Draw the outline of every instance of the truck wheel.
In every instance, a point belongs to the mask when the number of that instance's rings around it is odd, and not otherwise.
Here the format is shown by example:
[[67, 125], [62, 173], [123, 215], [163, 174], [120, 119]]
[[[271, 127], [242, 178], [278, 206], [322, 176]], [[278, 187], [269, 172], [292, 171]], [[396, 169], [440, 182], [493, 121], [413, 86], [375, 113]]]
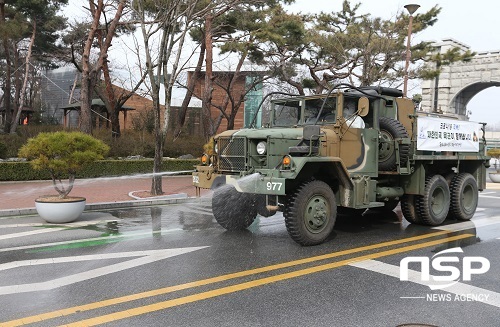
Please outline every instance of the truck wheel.
[[424, 224], [434, 226], [440, 225], [446, 219], [450, 206], [450, 193], [448, 184], [445, 178], [439, 174], [426, 178], [425, 185], [424, 195], [418, 197], [417, 206], [420, 217]]
[[336, 202], [334, 194], [329, 185], [322, 181], [314, 180], [301, 185], [294, 194], [288, 196], [286, 202], [286, 207], [284, 213], [286, 227], [289, 234], [293, 240], [302, 245], [316, 245], [322, 243], [332, 233], [336, 218]]
[[252, 194], [238, 192], [233, 186], [225, 185], [215, 190], [212, 199], [212, 212], [217, 222], [223, 227], [228, 230], [241, 230], [250, 226], [256, 218], [257, 212], [255, 201], [255, 196]]
[[404, 194], [401, 200], [401, 210], [403, 214], [403, 215], [407, 221], [413, 224], [422, 224], [422, 220], [418, 217], [417, 212], [416, 204], [417, 198], [417, 196], [412, 194]]
[[[409, 138], [408, 134], [404, 126], [399, 121], [385, 117], [381, 117], [379, 121], [380, 127], [379, 159], [379, 171], [392, 171], [396, 170], [397, 166], [395, 143], [395, 138]], [[399, 144], [399, 160], [401, 165], [405, 165], [409, 157], [409, 144]]]
[[465, 221], [472, 218], [476, 210], [478, 202], [478, 194], [477, 183], [474, 177], [468, 173], [460, 173], [455, 175], [450, 184], [450, 217]]

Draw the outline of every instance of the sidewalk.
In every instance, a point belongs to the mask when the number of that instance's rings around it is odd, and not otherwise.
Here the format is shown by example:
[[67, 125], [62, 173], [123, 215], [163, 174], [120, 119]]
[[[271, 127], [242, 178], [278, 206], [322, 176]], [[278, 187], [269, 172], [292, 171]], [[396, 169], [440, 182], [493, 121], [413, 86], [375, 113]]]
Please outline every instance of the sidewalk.
[[[162, 176], [162, 189], [165, 194], [159, 197], [149, 198], [144, 197], [144, 191], [150, 191], [152, 180], [150, 176], [147, 177], [141, 176], [130, 176], [105, 178], [85, 179], [77, 179], [70, 195], [75, 196], [84, 196], [87, 200], [87, 204], [123, 202], [129, 202], [140, 201], [140, 199], [155, 199], [195, 197], [196, 193], [195, 187], [192, 184], [192, 175], [172, 176]], [[57, 194], [51, 181], [28, 181], [24, 182], [0, 182], [0, 210], [10, 210], [30, 208], [34, 208], [35, 204], [35, 199], [42, 195], [53, 194]], [[203, 189], [201, 195], [210, 192]]]
[[[196, 196], [196, 190], [192, 183], [192, 175], [172, 176], [162, 176], [162, 182], [163, 196], [155, 197], [145, 197], [145, 191], [150, 191], [151, 185], [151, 176], [145, 177], [141, 175], [139, 176], [131, 176], [104, 178], [86, 179], [76, 180], [74, 187], [70, 195], [77, 196], [84, 196], [87, 200], [87, 204], [105, 204], [112, 207], [113, 202], [117, 204], [127, 202], [132, 205], [141, 201], [148, 200], [156, 201], [168, 199], [184, 199]], [[16, 210], [23, 209], [34, 208], [36, 198], [43, 195], [52, 194], [56, 194], [51, 181], [28, 181], [26, 182], [0, 182], [0, 211]], [[487, 183], [487, 190], [500, 190], [500, 183]], [[202, 196], [210, 193], [210, 191], [202, 189], [201, 194]]]

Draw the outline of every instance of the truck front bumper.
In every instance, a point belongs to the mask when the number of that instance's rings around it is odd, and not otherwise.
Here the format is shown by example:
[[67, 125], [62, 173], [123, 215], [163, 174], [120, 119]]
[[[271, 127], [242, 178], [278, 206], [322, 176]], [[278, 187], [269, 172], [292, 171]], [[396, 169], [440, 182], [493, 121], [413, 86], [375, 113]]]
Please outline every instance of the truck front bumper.
[[285, 178], [267, 176], [261, 173], [256, 173], [242, 177], [234, 175], [226, 175], [214, 173], [213, 167], [207, 166], [197, 166], [196, 171], [192, 174], [194, 186], [199, 188], [214, 189], [226, 184], [233, 185], [238, 192], [259, 194], [278, 195], [285, 195]]

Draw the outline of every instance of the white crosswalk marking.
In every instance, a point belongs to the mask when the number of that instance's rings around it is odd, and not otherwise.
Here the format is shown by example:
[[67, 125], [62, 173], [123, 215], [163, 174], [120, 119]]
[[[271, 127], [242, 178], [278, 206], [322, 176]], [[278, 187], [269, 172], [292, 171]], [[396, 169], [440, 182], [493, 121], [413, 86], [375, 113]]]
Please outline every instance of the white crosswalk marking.
[[484, 195], [480, 194], [479, 197], [484, 198], [500, 199], [500, 195], [498, 196]]
[[[452, 285], [441, 290], [443, 291], [461, 296], [476, 296], [478, 302], [480, 302], [500, 308], [500, 293], [499, 293], [482, 288], [469, 285], [459, 282]], [[351, 266], [367, 270], [394, 277], [400, 279], [400, 268], [401, 267], [374, 260], [368, 260], [350, 264]], [[420, 272], [413, 270], [409, 270], [409, 281], [419, 284], [429, 286], [429, 281], [422, 281], [421, 274]], [[422, 297], [413, 297], [416, 298], [421, 299]], [[408, 298], [414, 298], [412, 297], [405, 297]]]
[[30, 236], [38, 234], [42, 234], [47, 233], [64, 230], [66, 228], [46, 228], [48, 229], [43, 229], [30, 231], [15, 233], [8, 234], [0, 236], [0, 240], [4, 240], [9, 239], [21, 237]]
[[474, 219], [460, 223], [458, 223], [447, 225], [433, 227], [432, 229], [444, 230], [457, 231], [467, 230], [468, 229], [482, 227], [491, 225], [500, 224], [500, 216], [494, 216], [492, 217], [482, 218], [478, 219]]
[[19, 293], [28, 292], [49, 290], [102, 276], [121, 271], [179, 255], [206, 248], [206, 245], [201, 247], [195, 247], [171, 249], [114, 253], [103, 254], [53, 258], [34, 260], [27, 260], [7, 263], [0, 266], [0, 270], [4, 270], [28, 266], [52, 264], [56, 264], [94, 260], [98, 260], [122, 258], [138, 257], [140, 258], [133, 259], [118, 263], [109, 265], [79, 273], [58, 278], [44, 282], [4, 286], [0, 287], [0, 295], [14, 294]]

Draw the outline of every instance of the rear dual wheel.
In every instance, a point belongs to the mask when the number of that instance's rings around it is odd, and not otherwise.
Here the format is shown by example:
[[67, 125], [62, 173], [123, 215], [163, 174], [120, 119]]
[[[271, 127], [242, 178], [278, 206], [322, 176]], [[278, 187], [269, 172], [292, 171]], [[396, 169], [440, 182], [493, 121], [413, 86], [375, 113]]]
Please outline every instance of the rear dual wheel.
[[415, 224], [422, 224], [422, 220], [419, 217], [417, 211], [417, 206], [416, 202], [418, 198], [417, 199], [417, 195], [410, 194], [406, 194], [402, 197], [401, 202], [401, 210], [403, 214], [403, 215], [408, 222]]
[[478, 202], [478, 192], [477, 183], [474, 177], [468, 173], [459, 173], [452, 178], [450, 185], [450, 194], [451, 196], [449, 217], [464, 221], [470, 220], [473, 216], [476, 210]]
[[468, 173], [459, 173], [450, 178], [449, 185], [447, 179], [440, 175], [429, 176], [426, 180], [425, 185], [424, 196], [417, 195], [405, 194], [402, 199], [401, 203], [401, 207], [403, 214], [408, 221], [412, 223], [436, 226], [442, 224], [447, 217], [463, 221], [471, 220], [476, 210], [478, 202], [478, 192], [477, 183], [474, 177]]
[[422, 196], [418, 196], [417, 207], [419, 217], [424, 224], [432, 226], [436, 226], [442, 224], [447, 217], [450, 206], [450, 192], [448, 184], [445, 178], [439, 174], [426, 178], [425, 184], [424, 195]]
[[407, 221], [411, 223], [435, 226], [442, 224], [446, 218], [448, 214], [450, 206], [450, 192], [448, 184], [445, 178], [440, 175], [434, 175], [426, 178], [425, 185], [424, 194], [422, 195], [405, 194], [402, 198], [401, 203], [401, 209], [403, 214]]

